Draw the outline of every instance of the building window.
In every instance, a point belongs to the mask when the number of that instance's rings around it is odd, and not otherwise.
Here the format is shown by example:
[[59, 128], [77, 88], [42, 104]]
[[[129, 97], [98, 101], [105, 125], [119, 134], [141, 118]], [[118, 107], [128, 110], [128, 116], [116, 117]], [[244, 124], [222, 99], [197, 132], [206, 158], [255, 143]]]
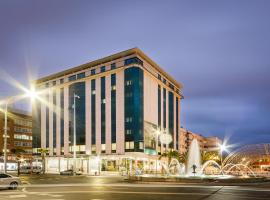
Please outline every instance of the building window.
[[128, 141], [130, 142], [125, 142], [125, 149], [129, 149], [133, 150], [134, 148], [134, 142], [132, 141]]
[[[169, 106], [168, 104], [169, 108], [168, 113], [169, 117], [168, 115], [169, 121], [169, 132], [171, 135], [173, 139], [174, 133], [174, 96], [172, 92], [169, 92]], [[169, 148], [173, 148], [173, 142], [172, 141], [169, 145]]]
[[64, 82], [64, 78], [61, 78], [60, 80], [60, 84], [63, 84]]
[[[126, 84], [125, 83], [124, 94], [125, 104], [124, 108], [125, 108], [124, 112], [125, 116], [125, 141], [133, 141], [134, 143], [134, 147], [133, 151], [138, 152], [142, 152], [139, 148], [139, 142], [143, 140], [143, 134], [139, 134], [143, 132], [143, 123], [144, 119], [143, 110], [143, 71], [141, 68], [137, 67], [131, 67], [124, 70], [124, 80]], [[130, 86], [132, 83], [132, 87]]]
[[126, 84], [127, 86], [132, 85], [132, 80], [128, 80], [127, 82], [126, 80]]
[[[71, 108], [69, 111], [70, 120], [69, 133], [73, 133], [74, 129], [74, 123], [73, 119], [74, 111], [72, 107], [74, 103], [74, 94], [78, 95], [81, 98], [76, 98], [76, 108], [75, 112], [76, 116], [76, 144], [79, 145], [84, 145], [85, 143], [85, 82], [78, 82], [71, 84], [69, 87], [69, 107]], [[70, 140], [73, 144], [74, 137], [73, 139], [73, 134], [70, 134]]]
[[100, 118], [101, 122], [101, 144], [105, 144], [106, 143], [105, 139], [106, 140], [106, 111], [105, 96], [106, 98], [106, 81], [105, 77], [101, 77], [101, 81], [100, 84], [101, 82], [100, 88], [101, 86], [101, 120]]
[[162, 75], [158, 74], [158, 79], [161, 80], [161, 76]]
[[169, 87], [173, 90], [174, 90], [174, 86], [170, 83], [169, 82]]
[[[96, 92], [95, 94], [96, 83], [95, 85], [96, 82], [94, 78], [92, 81], [91, 79], [91, 141], [92, 145], [94, 145], [96, 144], [96, 136], [95, 138], [96, 134]], [[93, 146], [92, 147], [92, 154], [93, 152]], [[95, 150], [94, 151], [95, 153]]]
[[84, 72], [77, 74], [77, 79], [80, 79], [85, 78], [85, 72]]
[[143, 61], [142, 61], [138, 58], [137, 57], [133, 57], [133, 58], [126, 59], [124, 63], [125, 67], [127, 65], [134, 64], [138, 64], [143, 66]]
[[106, 71], [106, 67], [104, 66], [102, 66], [100, 70], [100, 72], [105, 72]]
[[116, 65], [117, 64], [113, 63], [111, 65], [111, 70], [116, 69]]
[[111, 89], [112, 87], [111, 94], [111, 141], [112, 143], [116, 143], [116, 74], [112, 74], [111, 77]]
[[112, 143], [112, 146], [111, 144], [112, 151], [116, 151], [116, 143]]
[[163, 80], [164, 85], [165, 84], [167, 83], [167, 82], [165, 78]]
[[166, 128], [166, 90], [167, 89], [163, 88], [163, 128]]
[[161, 127], [161, 88], [159, 84], [158, 87], [158, 126]]
[[54, 81], [52, 83], [54, 87], [56, 85], [56, 81]]
[[95, 74], [95, 69], [92, 69], [91, 71], [91, 75], [95, 75], [96, 73]]
[[76, 79], [76, 75], [71, 75], [73, 76], [69, 76], [68, 80], [69, 78], [69, 81], [75, 81]]

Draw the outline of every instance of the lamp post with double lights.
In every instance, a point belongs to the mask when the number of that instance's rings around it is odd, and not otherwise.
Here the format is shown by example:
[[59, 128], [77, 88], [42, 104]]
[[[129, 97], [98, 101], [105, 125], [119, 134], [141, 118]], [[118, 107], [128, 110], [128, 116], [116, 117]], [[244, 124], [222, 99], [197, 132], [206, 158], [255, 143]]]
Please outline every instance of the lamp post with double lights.
[[73, 154], [74, 164], [73, 164], [74, 166], [73, 173], [75, 176], [76, 172], [76, 99], [80, 99], [80, 97], [74, 93], [73, 100], [74, 100], [73, 103], [74, 101], [73, 108], [73, 124], [74, 122], [73, 129]]

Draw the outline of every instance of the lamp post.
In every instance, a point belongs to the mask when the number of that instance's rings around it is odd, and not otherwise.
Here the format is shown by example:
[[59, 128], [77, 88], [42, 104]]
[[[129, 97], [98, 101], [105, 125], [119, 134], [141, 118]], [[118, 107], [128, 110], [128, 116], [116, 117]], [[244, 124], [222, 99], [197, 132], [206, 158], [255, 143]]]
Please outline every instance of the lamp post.
[[13, 96], [9, 98], [4, 101], [5, 106], [4, 113], [4, 136], [3, 134], [4, 140], [4, 171], [6, 174], [7, 170], [7, 136], [8, 138], [7, 132], [8, 126], [7, 128], [8, 110], [8, 105], [11, 101], [14, 102], [19, 99], [26, 98], [24, 97], [28, 97], [32, 100], [36, 99], [38, 95], [37, 94], [33, 87], [31, 90], [25, 89], [25, 93], [23, 95]]
[[73, 131], [74, 135], [73, 136], [73, 154], [74, 164], [72, 165], [74, 165], [73, 169], [74, 167], [73, 172], [75, 176], [76, 172], [76, 99], [79, 99], [80, 97], [74, 93], [73, 100], [74, 100], [73, 109], [73, 124], [74, 122]]
[[4, 173], [8, 172], [7, 171], [7, 119], [8, 101], [6, 101], [5, 104], [4, 119], [5, 117], [4, 122]]

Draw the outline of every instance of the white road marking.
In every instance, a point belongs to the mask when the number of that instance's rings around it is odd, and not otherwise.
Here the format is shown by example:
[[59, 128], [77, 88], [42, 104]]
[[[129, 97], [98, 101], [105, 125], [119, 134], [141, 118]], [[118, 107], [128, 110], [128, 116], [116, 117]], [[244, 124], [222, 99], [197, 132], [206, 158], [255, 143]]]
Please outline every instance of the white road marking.
[[24, 198], [28, 196], [23, 194], [21, 195], [9, 195], [9, 198]]

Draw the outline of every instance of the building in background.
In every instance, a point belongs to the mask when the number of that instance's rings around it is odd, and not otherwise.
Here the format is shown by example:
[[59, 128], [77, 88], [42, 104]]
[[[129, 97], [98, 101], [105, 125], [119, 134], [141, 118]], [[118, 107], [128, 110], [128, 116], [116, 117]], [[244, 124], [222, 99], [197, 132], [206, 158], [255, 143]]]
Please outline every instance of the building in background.
[[[123, 168], [131, 168], [140, 166], [156, 168], [159, 154], [170, 149], [179, 150], [180, 105], [182, 85], [176, 81], [138, 48], [134, 48], [92, 62], [39, 79], [35, 83], [36, 91], [43, 93], [42, 97], [45, 101], [41, 103], [37, 101], [33, 108], [34, 125], [33, 146], [34, 153], [38, 154], [38, 148], [46, 149], [49, 151], [46, 163], [47, 172], [56, 172], [72, 168], [80, 169], [85, 173], [92, 173], [97, 167], [102, 170], [119, 170]], [[74, 150], [74, 141], [73, 135], [74, 131], [74, 95], [80, 96], [76, 100], [75, 120], [76, 124], [76, 145]], [[76, 161], [71, 159], [75, 150], [77, 155]]]
[[[26, 160], [30, 160], [32, 157], [32, 118], [30, 114], [24, 111], [12, 108], [8, 108], [7, 131], [8, 136], [7, 141], [7, 158], [8, 162], [14, 163], [19, 155], [14, 154], [14, 152], [19, 152], [21, 158]], [[0, 136], [4, 135], [4, 125], [5, 121], [4, 114], [3, 112], [0, 112]], [[1, 160], [1, 162], [2, 162], [3, 158], [4, 142], [4, 138], [0, 137]], [[2, 164], [4, 163], [1, 163], [1, 167], [0, 166], [1, 170], [3, 166]], [[8, 166], [8, 170], [12, 170], [13, 169], [9, 169], [9, 164]], [[12, 166], [16, 166], [13, 163]]]
[[218, 145], [222, 144], [222, 142], [220, 138], [214, 136], [212, 137], [204, 137], [203, 135], [194, 133], [185, 129], [181, 127], [180, 130], [180, 153], [184, 153], [188, 152], [189, 148], [190, 145], [193, 139], [197, 139], [198, 142], [200, 147], [201, 151], [219, 151], [220, 146]]

